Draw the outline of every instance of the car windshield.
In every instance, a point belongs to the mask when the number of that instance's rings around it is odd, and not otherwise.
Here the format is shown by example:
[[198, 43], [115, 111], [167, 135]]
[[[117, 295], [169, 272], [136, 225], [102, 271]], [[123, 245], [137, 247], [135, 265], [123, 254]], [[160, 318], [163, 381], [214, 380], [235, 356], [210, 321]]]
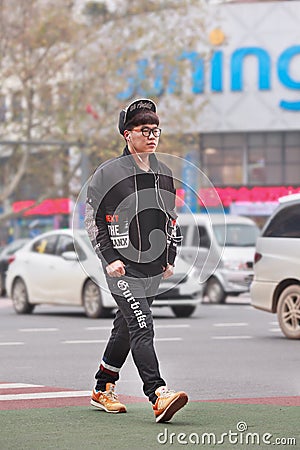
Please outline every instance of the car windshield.
[[256, 241], [259, 235], [259, 230], [257, 226], [248, 224], [229, 224], [225, 225], [213, 225], [213, 229], [218, 243], [219, 245], [223, 245], [224, 241], [224, 237], [226, 236], [225, 247], [246, 247], [251, 246], [251, 247], [256, 245]]

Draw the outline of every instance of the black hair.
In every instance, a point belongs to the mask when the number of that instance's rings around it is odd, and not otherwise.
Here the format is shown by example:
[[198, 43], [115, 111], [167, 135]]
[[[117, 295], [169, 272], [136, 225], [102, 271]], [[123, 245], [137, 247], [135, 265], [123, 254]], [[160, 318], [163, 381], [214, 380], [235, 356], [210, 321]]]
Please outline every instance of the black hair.
[[135, 115], [135, 116], [124, 125], [124, 129], [128, 130], [132, 130], [135, 127], [140, 125], [151, 124], [159, 126], [159, 118], [157, 114], [152, 111], [148, 110], [143, 110]]

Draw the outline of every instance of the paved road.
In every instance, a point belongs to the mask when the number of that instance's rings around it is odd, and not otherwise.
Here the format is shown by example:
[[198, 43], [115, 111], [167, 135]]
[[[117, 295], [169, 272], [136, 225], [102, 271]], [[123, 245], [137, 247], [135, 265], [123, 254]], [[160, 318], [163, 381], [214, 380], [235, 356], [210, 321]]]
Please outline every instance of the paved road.
[[246, 297], [225, 305], [201, 304], [191, 319], [175, 319], [168, 309], [154, 310], [156, 326], [156, 344], [163, 373], [172, 387], [186, 389], [192, 399], [201, 402], [191, 402], [175, 416], [170, 424], [156, 424], [149, 404], [142, 396], [141, 385], [137, 372], [130, 359], [124, 368], [118, 387], [121, 399], [128, 406], [128, 413], [115, 416], [96, 411], [89, 406], [89, 396], [96, 368], [110, 330], [111, 320], [91, 320], [86, 318], [80, 309], [40, 307], [30, 316], [18, 316], [13, 311], [9, 300], [0, 299], [0, 450], [49, 450], [54, 448], [59, 450], [140, 449], [176, 448], [201, 446], [233, 450], [267, 448], [271, 445], [286, 448], [299, 448], [299, 410], [300, 402], [299, 375], [297, 368], [299, 342], [288, 341], [281, 334], [275, 317], [252, 309]]
[[[186, 319], [175, 319], [167, 308], [154, 309], [156, 328], [156, 346], [161, 364], [161, 371], [171, 388], [186, 389], [193, 400], [283, 396], [298, 396], [300, 392], [300, 382], [299, 373], [296, 369], [299, 359], [299, 341], [288, 340], [282, 336], [277, 323], [276, 316], [253, 309], [249, 304], [249, 299], [233, 299], [231, 304], [221, 305], [201, 304], [192, 318]], [[111, 319], [90, 320], [85, 317], [79, 308], [72, 309], [63, 307], [38, 307], [32, 315], [24, 316], [15, 314], [9, 301], [1, 299], [0, 304], [0, 339], [1, 375], [0, 381], [56, 386], [84, 391], [91, 389], [94, 383], [93, 377], [110, 331]], [[118, 385], [118, 391], [125, 395], [143, 396], [140, 379], [130, 357], [122, 372], [121, 379]]]

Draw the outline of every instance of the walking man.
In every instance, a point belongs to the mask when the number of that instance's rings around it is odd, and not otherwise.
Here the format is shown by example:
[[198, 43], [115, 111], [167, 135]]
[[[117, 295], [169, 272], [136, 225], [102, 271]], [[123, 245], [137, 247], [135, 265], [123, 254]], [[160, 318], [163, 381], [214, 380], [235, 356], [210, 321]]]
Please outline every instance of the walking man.
[[153, 320], [150, 308], [158, 289], [161, 279], [172, 276], [176, 254], [177, 232], [175, 206], [175, 190], [171, 170], [154, 156], [161, 132], [155, 103], [148, 99], [139, 99], [132, 102], [126, 109], [121, 111], [119, 119], [119, 131], [126, 141], [126, 145], [122, 155], [104, 163], [95, 171], [88, 188], [85, 224], [95, 251], [101, 260], [109, 289], [118, 306], [111, 333], [99, 369], [96, 374], [96, 386], [92, 393], [91, 405], [110, 413], [126, 412], [126, 406], [120, 403], [115, 392], [115, 384], [119, 378], [119, 373], [130, 350], [135, 364], [143, 383], [143, 391], [152, 404], [156, 422], [167, 422], [188, 402], [188, 395], [184, 392], [175, 392], [168, 389], [164, 380], [161, 376], [153, 341], [154, 337]]

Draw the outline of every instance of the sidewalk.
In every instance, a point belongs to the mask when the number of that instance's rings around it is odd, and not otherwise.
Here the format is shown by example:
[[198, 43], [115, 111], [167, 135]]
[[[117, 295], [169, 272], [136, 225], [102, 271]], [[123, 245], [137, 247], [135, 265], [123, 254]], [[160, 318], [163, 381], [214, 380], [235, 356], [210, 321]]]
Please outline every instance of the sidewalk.
[[[0, 411], [0, 450], [41, 450], [56, 449], [60, 450], [127, 449], [143, 450], [165, 448], [193, 448], [197, 447], [241, 450], [278, 447], [276, 448], [300, 448], [299, 421], [300, 406], [286, 406], [259, 404], [233, 404], [217, 402], [191, 402], [177, 414], [169, 424], [155, 424], [150, 404], [144, 402], [128, 404], [128, 413], [116, 415], [103, 413], [89, 406], [87, 401], [87, 406], [80, 406], [53, 408], [43, 408]], [[293, 437], [297, 444], [290, 441]]]

